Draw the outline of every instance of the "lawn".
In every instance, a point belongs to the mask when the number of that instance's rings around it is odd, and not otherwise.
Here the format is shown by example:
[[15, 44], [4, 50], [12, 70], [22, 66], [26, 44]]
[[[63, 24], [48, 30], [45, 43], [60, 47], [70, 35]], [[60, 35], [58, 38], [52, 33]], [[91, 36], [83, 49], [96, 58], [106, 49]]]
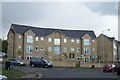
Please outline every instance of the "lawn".
[[15, 78], [19, 77], [24, 76], [27, 74], [23, 72], [15, 69], [5, 70], [3, 67], [2, 72], [2, 74], [8, 77], [9, 78]]

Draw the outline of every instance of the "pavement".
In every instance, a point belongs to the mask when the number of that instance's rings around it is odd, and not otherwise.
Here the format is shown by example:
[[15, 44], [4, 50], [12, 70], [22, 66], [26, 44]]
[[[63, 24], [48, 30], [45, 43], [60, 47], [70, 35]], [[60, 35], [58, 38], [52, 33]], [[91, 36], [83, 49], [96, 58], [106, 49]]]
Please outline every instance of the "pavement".
[[21, 78], [32, 78], [36, 79], [37, 78], [41, 78], [42, 76], [42, 74], [40, 73], [33, 73], [29, 74], [25, 75], [27, 76], [18, 77]]

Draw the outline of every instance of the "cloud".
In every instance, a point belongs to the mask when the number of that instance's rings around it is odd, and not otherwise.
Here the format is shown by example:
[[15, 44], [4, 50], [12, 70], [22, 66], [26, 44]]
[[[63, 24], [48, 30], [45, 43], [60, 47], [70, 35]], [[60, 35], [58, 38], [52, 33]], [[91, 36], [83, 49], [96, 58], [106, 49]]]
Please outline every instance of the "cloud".
[[[7, 34], [8, 31], [10, 27], [11, 23], [16, 23], [30, 25], [38, 26], [42, 26], [46, 28], [56, 28], [69, 29], [90, 30], [94, 30], [97, 36], [101, 33], [102, 30], [108, 28], [113, 29], [109, 34], [111, 35], [109, 36], [113, 36], [117, 37], [117, 34], [111, 34], [113, 33], [116, 31], [117, 27], [118, 27], [117, 22], [113, 22], [116, 21], [117, 19], [116, 15], [110, 15], [115, 13], [112, 12], [112, 10], [110, 14], [110, 12], [106, 12], [103, 14], [99, 14], [98, 12], [90, 10], [92, 9], [88, 7], [88, 4], [90, 5], [93, 4], [93, 3], [86, 3], [86, 6], [85, 3], [77, 3], [75, 2], [71, 3], [67, 2], [63, 3], [64, 2], [59, 3], [53, 2], [34, 2], [30, 3], [26, 2], [20, 2], [18, 3], [3, 3], [2, 9], [3, 17], [2, 15], [3, 31], [4, 32], [3, 34]], [[99, 4], [95, 2], [94, 5]], [[100, 6], [95, 6], [99, 8], [100, 10]], [[106, 6], [109, 7], [110, 7], [110, 5]], [[110, 27], [105, 27], [105, 26], [109, 26]], [[114, 27], [114, 29], [113, 28], [111, 27]], [[3, 36], [6, 37], [5, 35]], [[105, 11], [104, 9], [103, 11]], [[114, 21], [112, 21], [113, 19]], [[105, 14], [107, 15], [104, 15]], [[115, 31], [114, 30], [115, 29]]]
[[88, 2], [90, 3], [85, 3], [86, 6], [90, 9], [91, 9], [91, 11], [97, 12], [97, 13], [105, 15], [117, 15], [118, 13], [118, 2]]

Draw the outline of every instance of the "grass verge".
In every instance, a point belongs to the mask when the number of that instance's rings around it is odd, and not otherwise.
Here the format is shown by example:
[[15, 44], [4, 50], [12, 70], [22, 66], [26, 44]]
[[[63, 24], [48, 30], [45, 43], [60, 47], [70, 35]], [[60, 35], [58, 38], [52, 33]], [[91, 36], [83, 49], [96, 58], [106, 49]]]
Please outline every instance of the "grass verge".
[[15, 78], [19, 77], [24, 76], [27, 74], [23, 72], [15, 69], [12, 69], [8, 70], [2, 69], [2, 74], [8, 77], [9, 78]]

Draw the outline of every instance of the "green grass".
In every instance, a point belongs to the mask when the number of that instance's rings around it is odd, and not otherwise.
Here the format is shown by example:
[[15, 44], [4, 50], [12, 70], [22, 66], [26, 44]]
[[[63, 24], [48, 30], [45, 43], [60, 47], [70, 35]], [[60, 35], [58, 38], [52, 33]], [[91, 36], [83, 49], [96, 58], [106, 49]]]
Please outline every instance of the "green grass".
[[23, 72], [15, 69], [5, 70], [4, 68], [2, 71], [2, 74], [8, 77], [9, 78], [14, 78], [24, 76], [27, 74]]

